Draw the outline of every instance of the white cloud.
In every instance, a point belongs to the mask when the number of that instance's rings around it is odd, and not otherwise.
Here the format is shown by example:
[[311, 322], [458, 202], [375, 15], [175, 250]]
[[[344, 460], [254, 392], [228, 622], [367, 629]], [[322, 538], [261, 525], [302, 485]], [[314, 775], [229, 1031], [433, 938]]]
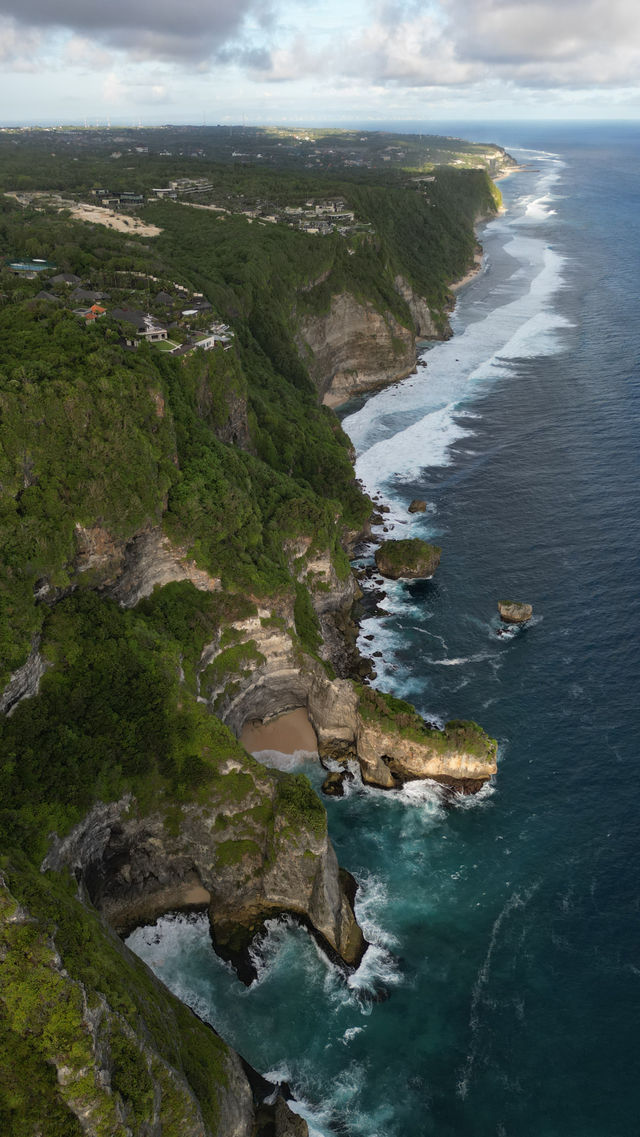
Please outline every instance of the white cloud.
[[345, 18], [344, 36], [310, 40], [301, 32], [272, 54], [270, 66], [254, 77], [277, 81], [296, 79], [305, 75], [354, 76], [366, 83], [423, 87], [458, 87], [496, 79], [532, 87], [579, 87], [634, 84], [640, 81], [640, 19], [631, 0], [433, 0], [429, 5], [413, 0], [370, 0], [367, 17], [357, 26]]

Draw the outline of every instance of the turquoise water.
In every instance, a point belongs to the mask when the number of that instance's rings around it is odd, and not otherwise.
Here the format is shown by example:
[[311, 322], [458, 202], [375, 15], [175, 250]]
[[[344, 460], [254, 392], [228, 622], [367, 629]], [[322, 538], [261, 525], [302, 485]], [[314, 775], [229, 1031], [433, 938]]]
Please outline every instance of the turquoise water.
[[[428, 718], [476, 717], [501, 743], [496, 785], [449, 808], [429, 783], [417, 783], [394, 795], [354, 785], [345, 799], [327, 799], [330, 829], [340, 860], [360, 881], [359, 915], [372, 946], [347, 985], [303, 930], [274, 922], [259, 959], [259, 980], [246, 990], [213, 954], [203, 919], [173, 918], [134, 933], [129, 941], [167, 983], [200, 1012], [262, 1072], [289, 1079], [315, 1132], [390, 1137], [629, 1137], [638, 1133], [640, 1110], [637, 1035], [640, 1007], [639, 828], [635, 792], [639, 745], [640, 630], [638, 505], [640, 393], [638, 308], [640, 131], [632, 127], [503, 127], [481, 133], [503, 144], [531, 167], [501, 183], [507, 211], [482, 232], [485, 270], [460, 296], [454, 319], [455, 339], [426, 351], [426, 369], [349, 411], [344, 423], [358, 450], [358, 475], [389, 504], [392, 532], [437, 538], [445, 552], [433, 581], [388, 585], [382, 612], [364, 618], [362, 649], [375, 652], [380, 684], [412, 699]], [[497, 637], [496, 601], [505, 595], [534, 603], [532, 624], [509, 638]], [[428, 514], [409, 518], [405, 507], [417, 495], [429, 501]], [[319, 783], [316, 765], [303, 767]]]

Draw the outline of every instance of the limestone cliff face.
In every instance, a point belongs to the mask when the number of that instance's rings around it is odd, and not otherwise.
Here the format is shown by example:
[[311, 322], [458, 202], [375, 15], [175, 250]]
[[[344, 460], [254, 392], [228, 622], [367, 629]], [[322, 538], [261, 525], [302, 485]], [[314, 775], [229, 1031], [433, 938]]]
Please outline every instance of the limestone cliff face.
[[331, 680], [320, 662], [300, 649], [290, 623], [281, 617], [275, 620], [268, 609], [259, 609], [257, 615], [232, 624], [238, 639], [233, 656], [234, 670], [226, 670], [225, 653], [219, 642], [206, 645], [200, 663], [200, 695], [238, 737], [245, 723], [254, 720], [265, 721], [289, 710], [304, 707], [316, 732], [321, 753], [353, 752], [356, 738], [358, 697], [351, 683], [343, 679]]
[[42, 869], [70, 869], [96, 907], [116, 930], [123, 933], [170, 910], [200, 908], [208, 910], [214, 943], [219, 953], [245, 967], [246, 949], [267, 918], [283, 913], [295, 915], [311, 930], [332, 956], [348, 965], [357, 965], [365, 948], [328, 836], [324, 811], [312, 791], [254, 763], [243, 766], [231, 758], [215, 780], [205, 803], [184, 805], [172, 826], [159, 813], [138, 818], [135, 800], [127, 798], [115, 803], [97, 804], [63, 841], [55, 840]]
[[417, 294], [411, 286], [402, 276], [397, 275], [394, 282], [395, 289], [407, 304], [415, 326], [416, 336], [421, 339], [439, 339], [447, 336], [451, 332], [447, 325], [438, 324], [425, 299]]
[[360, 302], [347, 292], [332, 297], [330, 309], [326, 315], [303, 317], [297, 339], [299, 349], [324, 404], [334, 407], [363, 392], [392, 383], [411, 374], [416, 364], [414, 331], [401, 325], [391, 313], [382, 314], [369, 302]]
[[106, 592], [124, 607], [133, 607], [138, 601], [152, 593], [153, 589], [174, 581], [189, 580], [201, 591], [214, 591], [220, 589], [220, 581], [201, 569], [188, 557], [186, 549], [173, 544], [158, 526], [137, 534], [124, 546], [118, 574], [107, 586]]
[[410, 374], [416, 366], [416, 339], [445, 338], [451, 333], [446, 320], [437, 321], [424, 298], [419, 296], [402, 276], [398, 275], [394, 282], [396, 290], [407, 304], [413, 327], [406, 327], [390, 312], [381, 313], [369, 302], [360, 302], [349, 292], [333, 296], [328, 314], [305, 316], [300, 323], [297, 339], [298, 347], [324, 404], [334, 407], [361, 393], [396, 382]]
[[432, 779], [466, 792], [477, 792], [496, 771], [496, 743], [471, 723], [448, 723], [444, 731], [426, 730], [423, 738], [405, 736], [394, 726], [386, 727], [378, 721], [368, 721], [359, 716], [357, 743], [357, 750], [363, 779], [366, 783], [386, 788], [392, 788], [410, 780]]
[[310, 551], [311, 540], [306, 536], [293, 541], [288, 541], [286, 549], [292, 574], [308, 588], [313, 608], [318, 618], [322, 640], [318, 650], [321, 658], [332, 665], [338, 676], [345, 677], [353, 672], [358, 655], [356, 644], [358, 630], [351, 620], [351, 610], [355, 600], [362, 594], [352, 572], [342, 577], [338, 575], [328, 550]]
[[38, 649], [40, 641], [36, 640], [25, 663], [12, 674], [8, 684], [0, 694], [0, 713], [9, 715], [22, 699], [35, 696], [38, 692], [40, 680], [47, 669], [48, 665]]

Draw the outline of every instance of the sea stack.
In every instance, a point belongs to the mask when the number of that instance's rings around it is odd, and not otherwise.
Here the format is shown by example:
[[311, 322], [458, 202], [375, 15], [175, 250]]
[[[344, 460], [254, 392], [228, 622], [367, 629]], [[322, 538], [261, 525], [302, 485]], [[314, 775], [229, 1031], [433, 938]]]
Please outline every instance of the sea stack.
[[419, 499], [413, 499], [408, 508], [408, 512], [412, 514], [417, 513], [422, 513], [426, 511], [426, 501]]
[[527, 622], [531, 619], [533, 611], [531, 604], [517, 601], [498, 601], [498, 611], [503, 622], [511, 624], [522, 624]]
[[428, 578], [433, 575], [439, 564], [442, 550], [438, 546], [429, 544], [421, 539], [414, 539], [389, 540], [382, 543], [374, 554], [377, 568], [382, 575], [391, 579], [409, 578], [411, 579]]

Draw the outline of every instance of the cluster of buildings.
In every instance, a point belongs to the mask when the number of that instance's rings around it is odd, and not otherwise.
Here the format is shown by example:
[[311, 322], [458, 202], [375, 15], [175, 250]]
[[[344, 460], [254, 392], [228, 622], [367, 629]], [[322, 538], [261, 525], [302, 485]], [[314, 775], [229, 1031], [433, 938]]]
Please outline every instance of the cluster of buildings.
[[345, 235], [352, 231], [356, 223], [355, 212], [347, 208], [346, 202], [342, 199], [332, 199], [318, 203], [308, 200], [302, 208], [289, 206], [285, 207], [279, 220], [284, 220], [291, 227], [300, 229], [309, 233], [325, 235], [335, 231]]
[[166, 187], [153, 187], [150, 191], [152, 197], [148, 198], [142, 193], [131, 191], [115, 192], [105, 188], [98, 188], [91, 191], [92, 195], [96, 198], [101, 206], [113, 209], [118, 209], [145, 204], [145, 201], [149, 201], [166, 199], [175, 200], [179, 198], [200, 195], [212, 192], [214, 188], [213, 184], [206, 178], [183, 178], [170, 181]]
[[308, 233], [325, 235], [336, 231], [347, 236], [357, 225], [354, 211], [348, 208], [346, 202], [339, 198], [318, 202], [309, 200], [302, 206], [280, 206], [271, 202], [258, 201], [252, 208], [243, 202], [227, 200], [212, 205], [212, 199], [216, 193], [213, 183], [206, 178], [180, 178], [170, 181], [165, 187], [153, 187], [150, 192], [153, 196], [145, 199], [144, 195], [132, 192], [113, 193], [106, 189], [94, 189], [92, 193], [101, 205], [116, 210], [157, 200], [181, 200], [207, 197], [208, 205], [223, 212], [239, 213], [253, 220], [274, 223], [281, 223]]
[[[194, 350], [231, 349], [234, 334], [227, 324], [213, 318], [212, 304], [200, 293], [192, 293], [182, 285], [174, 284], [175, 294], [160, 290], [154, 297], [149, 297], [149, 303], [156, 314], [126, 305], [109, 306], [109, 293], [85, 287], [80, 276], [73, 273], [61, 273], [51, 276], [57, 267], [48, 260], [36, 259], [8, 261], [5, 266], [15, 274], [27, 279], [36, 279], [46, 274], [46, 286], [35, 297], [53, 304], [67, 306], [88, 325], [105, 316], [119, 324], [126, 345], [135, 349], [140, 342], [162, 344], [164, 350], [182, 356]], [[158, 315], [163, 310], [167, 313], [166, 319]], [[56, 286], [59, 292], [48, 291]], [[133, 276], [145, 276], [134, 272]]]
[[[164, 349], [173, 354], [182, 356], [196, 349], [209, 350], [216, 348], [226, 350], [232, 346], [233, 333], [228, 326], [220, 321], [212, 321], [207, 329], [190, 332], [186, 342], [174, 342], [172, 336], [179, 328], [181, 332], [186, 331], [186, 321], [195, 316], [206, 314], [212, 310], [211, 304], [205, 300], [195, 301], [196, 306], [183, 309], [176, 317], [166, 321], [140, 309], [124, 306], [109, 308], [95, 301], [87, 307], [73, 309], [87, 324], [105, 315], [119, 325], [127, 346], [134, 348], [141, 342], [163, 345]], [[169, 294], [160, 292], [154, 299], [154, 307], [173, 305], [174, 300]], [[99, 299], [104, 300], [105, 296], [101, 294]]]
[[145, 199], [143, 194], [132, 191], [114, 192], [104, 188], [91, 190], [93, 196], [97, 198], [100, 205], [104, 207], [117, 210], [118, 209], [144, 204]]

